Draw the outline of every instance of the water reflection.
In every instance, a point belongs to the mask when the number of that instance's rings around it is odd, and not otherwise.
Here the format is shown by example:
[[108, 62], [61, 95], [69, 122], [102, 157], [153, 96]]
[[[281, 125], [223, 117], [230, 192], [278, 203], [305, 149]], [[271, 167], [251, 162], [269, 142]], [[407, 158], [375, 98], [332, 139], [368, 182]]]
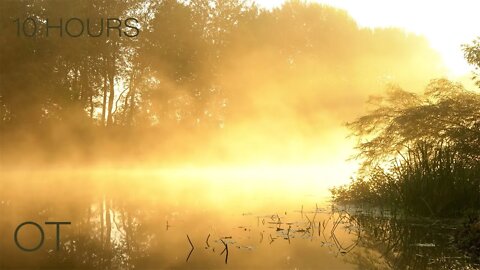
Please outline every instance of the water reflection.
[[471, 259], [454, 247], [453, 238], [457, 226], [459, 226], [458, 221], [450, 220], [443, 221], [415, 218], [394, 217], [387, 212], [375, 210], [364, 212], [353, 209], [352, 214], [361, 228], [362, 234], [361, 240], [359, 245], [363, 248], [356, 251], [349, 261], [356, 261], [363, 268], [390, 269], [478, 269], [480, 266], [473, 263]]
[[[254, 185], [250, 183], [239, 183], [235, 186], [214, 182], [190, 180], [179, 181], [111, 175], [110, 177], [80, 174], [66, 176], [61, 174], [11, 175], [2, 174], [0, 194], [0, 269], [23, 268], [142, 269], [188, 268], [263, 269], [307, 268], [352, 269], [453, 268], [474, 268], [470, 261], [451, 247], [451, 227], [415, 221], [393, 219], [387, 216], [335, 208], [313, 196], [309, 187], [292, 192], [288, 185], [282, 185], [281, 181], [275, 186]], [[26, 221], [33, 221], [41, 225], [45, 234], [45, 242], [38, 251], [24, 252], [14, 245], [13, 234], [17, 225]], [[21, 244], [30, 248], [38, 243], [38, 230], [25, 226], [18, 235]], [[57, 253], [55, 227], [44, 225], [45, 221], [70, 221], [71, 225], [61, 226], [61, 251]]]

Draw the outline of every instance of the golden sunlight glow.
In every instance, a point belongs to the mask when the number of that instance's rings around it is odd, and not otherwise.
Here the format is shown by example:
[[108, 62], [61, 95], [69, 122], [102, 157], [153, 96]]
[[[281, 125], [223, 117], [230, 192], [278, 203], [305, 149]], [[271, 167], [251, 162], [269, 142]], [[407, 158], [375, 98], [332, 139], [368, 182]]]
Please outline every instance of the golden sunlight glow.
[[[196, 166], [194, 165], [179, 165], [154, 169], [150, 168], [129, 168], [124, 170], [100, 168], [88, 171], [84, 170], [78, 171], [73, 170], [76, 174], [95, 175], [100, 177], [103, 175], [107, 176], [113, 174], [134, 177], [147, 182], [151, 179], [164, 179], [169, 182], [168, 187], [178, 184], [185, 185], [185, 182], [194, 182], [198, 184], [215, 186], [222, 186], [227, 185], [231, 187], [244, 188], [251, 190], [270, 188], [280, 186], [284, 186], [288, 187], [290, 191], [305, 192], [312, 192], [326, 197], [330, 195], [328, 189], [348, 182], [344, 181], [352, 176], [358, 168], [358, 163], [353, 161], [340, 163], [337, 159], [330, 162], [317, 163], [287, 164], [261, 164]], [[64, 171], [58, 170], [47, 173], [61, 175], [73, 171], [69, 168]], [[165, 184], [160, 181], [159, 184]]]
[[415, 0], [150, 0], [0, 1], [0, 93], [0, 269], [362, 269], [476, 269], [475, 254], [480, 215], [480, 155], [478, 147], [480, 95], [479, 80], [470, 74], [480, 65], [480, 15], [480, 2], [469, 0], [421, 1]]
[[[350, 15], [354, 18], [361, 27], [398, 27], [417, 34], [424, 35], [429, 41], [431, 46], [440, 53], [449, 71], [449, 75], [453, 77], [458, 77], [468, 73], [472, 70], [464, 59], [461, 49], [461, 44], [469, 43], [479, 35], [480, 18], [477, 13], [480, 7], [480, 2], [476, 1], [463, 0], [455, 1], [416, 1], [412, 0], [396, 1], [368, 0], [363, 1], [353, 0], [316, 0], [306, 2], [315, 2], [329, 5], [347, 10]], [[256, 0], [260, 5], [269, 8], [279, 6], [285, 1], [279, 0]]]

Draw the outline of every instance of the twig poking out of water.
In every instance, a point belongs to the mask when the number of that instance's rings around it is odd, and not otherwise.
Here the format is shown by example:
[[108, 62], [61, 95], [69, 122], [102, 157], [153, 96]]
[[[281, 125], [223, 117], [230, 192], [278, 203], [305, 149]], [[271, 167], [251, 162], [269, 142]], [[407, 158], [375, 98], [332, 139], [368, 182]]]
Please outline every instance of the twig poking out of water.
[[192, 248], [193, 250], [194, 248], [194, 246], [191, 240], [188, 235], [187, 233], [187, 238]]
[[188, 262], [188, 261], [190, 257], [193, 252], [194, 248], [194, 246], [187, 233], [187, 238], [191, 246], [191, 249], [187, 257], [186, 261]]
[[209, 239], [210, 235], [209, 233], [206, 239], [206, 246], [207, 244], [206, 248], [207, 248], [211, 247], [209, 245]]
[[312, 225], [312, 221], [308, 218], [308, 215], [305, 215], [305, 216], [309, 223], [309, 227], [313, 226]]
[[290, 245], [290, 234], [291, 226], [290, 224], [287, 232], [287, 238]]
[[341, 222], [343, 218], [343, 216], [339, 214], [339, 215], [336, 221], [335, 221], [331, 231], [332, 236], [333, 235], [337, 227]]
[[224, 239], [220, 239], [222, 243], [223, 243], [225, 247], [223, 251], [222, 251], [220, 255], [222, 255], [225, 251], [226, 253], [225, 260], [225, 264], [229, 263], [228, 262], [228, 256], [229, 252], [228, 249], [228, 245], [222, 240]]

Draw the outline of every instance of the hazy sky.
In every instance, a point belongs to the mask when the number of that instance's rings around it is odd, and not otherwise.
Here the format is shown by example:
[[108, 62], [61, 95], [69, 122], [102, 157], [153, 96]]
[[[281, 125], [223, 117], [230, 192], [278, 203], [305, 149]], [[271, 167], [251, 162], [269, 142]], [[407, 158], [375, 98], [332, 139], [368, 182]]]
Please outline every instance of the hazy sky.
[[[450, 70], [450, 75], [459, 76], [470, 72], [471, 69], [463, 58], [463, 54], [460, 48], [461, 44], [468, 43], [476, 37], [480, 35], [480, 16], [477, 15], [480, 8], [480, 1], [472, 0], [425, 1], [411, 0], [394, 1], [384, 0], [311, 0], [310, 2], [324, 3], [347, 10], [360, 26], [365, 27], [384, 27], [391, 26], [400, 27], [412, 32], [426, 36], [430, 42], [433, 48], [440, 52], [447, 66]], [[267, 7], [272, 7], [280, 5], [285, 0], [255, 0], [261, 5]]]

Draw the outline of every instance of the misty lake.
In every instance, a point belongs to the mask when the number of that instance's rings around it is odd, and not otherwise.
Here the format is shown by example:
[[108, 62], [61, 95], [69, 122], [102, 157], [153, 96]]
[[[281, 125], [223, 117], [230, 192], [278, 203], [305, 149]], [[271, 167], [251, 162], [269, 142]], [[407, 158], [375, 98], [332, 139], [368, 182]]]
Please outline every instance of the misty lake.
[[[394, 218], [387, 210], [350, 208], [331, 205], [327, 190], [319, 190], [299, 179], [282, 179], [265, 181], [248, 179], [180, 179], [176, 177], [168, 179], [155, 174], [102, 172], [90, 173], [40, 172], [2, 173], [0, 188], [0, 268], [67, 268], [96, 269], [474, 269], [479, 268], [452, 245], [454, 228], [459, 225], [457, 221], [438, 221], [423, 219]], [[14, 242], [14, 232], [17, 226], [26, 221], [36, 222], [43, 229], [45, 241], [37, 251], [26, 252], [19, 249]], [[39, 243], [40, 232], [37, 227], [25, 225], [18, 231], [18, 242], [25, 247], [36, 247]], [[61, 225], [61, 251], [55, 251], [55, 226], [45, 225], [45, 221], [69, 221], [72, 225]]]

